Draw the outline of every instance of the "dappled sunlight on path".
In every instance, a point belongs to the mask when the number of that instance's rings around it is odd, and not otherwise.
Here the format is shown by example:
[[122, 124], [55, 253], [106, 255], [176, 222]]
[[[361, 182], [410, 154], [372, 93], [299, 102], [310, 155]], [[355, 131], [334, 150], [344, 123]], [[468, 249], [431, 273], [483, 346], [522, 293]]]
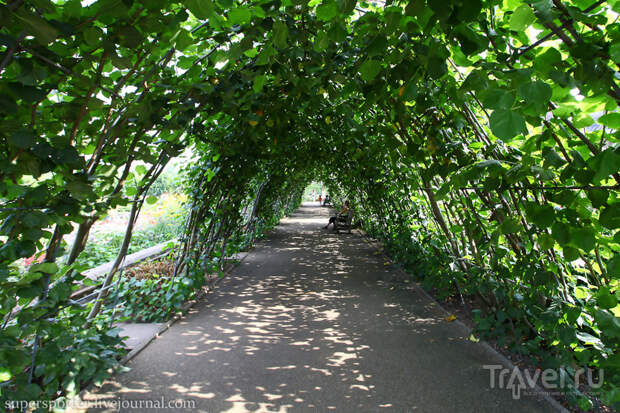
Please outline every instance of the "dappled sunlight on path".
[[[453, 323], [446, 322], [442, 315], [420, 291], [398, 281], [397, 273], [357, 234], [336, 234], [320, 229], [327, 221], [327, 210], [319, 207], [304, 207], [288, 218], [252, 251], [246, 260], [224, 281], [216, 292], [194, 307], [191, 313], [154, 342], [130, 363], [131, 370], [106, 383], [101, 390], [88, 395], [85, 399], [118, 398], [123, 400], [176, 399], [193, 400], [196, 408], [184, 410], [211, 412], [242, 411], [276, 412], [297, 411], [495, 411], [501, 409], [507, 411], [544, 411], [533, 401], [512, 401], [508, 391], [491, 390], [482, 365], [494, 362], [490, 355], [466, 339], [466, 333]], [[126, 407], [120, 411], [144, 411]]]

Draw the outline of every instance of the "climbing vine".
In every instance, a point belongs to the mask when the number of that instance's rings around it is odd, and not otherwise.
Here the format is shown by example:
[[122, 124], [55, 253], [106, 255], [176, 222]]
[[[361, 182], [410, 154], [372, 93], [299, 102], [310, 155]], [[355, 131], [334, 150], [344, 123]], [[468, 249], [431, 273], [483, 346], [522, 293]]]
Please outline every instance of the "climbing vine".
[[[150, 188], [171, 158], [190, 148], [196, 157], [187, 168], [188, 213], [185, 232], [175, 253], [174, 281], [196, 289], [205, 284], [205, 272], [220, 271], [222, 258], [251, 242], [298, 204], [304, 185], [318, 175], [338, 194], [351, 198], [364, 229], [387, 242], [394, 254], [429, 287], [478, 300], [475, 317], [482, 335], [501, 337], [516, 351], [533, 355], [542, 366], [562, 367], [569, 376], [580, 366], [605, 370], [602, 392], [588, 396], [573, 388], [564, 391], [584, 409], [620, 403], [619, 210], [619, 73], [620, 1], [572, 0], [422, 0], [373, 2], [346, 0], [194, 0], [181, 2], [165, 0], [0, 0], [0, 317], [0, 399], [56, 398], [73, 394], [87, 381], [100, 381], [117, 358], [118, 339], [101, 311], [110, 289], [102, 289], [97, 299], [82, 307], [69, 297], [82, 285], [84, 266], [80, 259], [92, 226], [113, 207], [131, 205], [131, 218], [114, 267], [102, 281], [105, 288], [113, 284], [131, 241], [132, 229]], [[39, 261], [23, 270], [18, 264], [35, 254]], [[76, 240], [69, 246], [64, 239], [75, 228]]]

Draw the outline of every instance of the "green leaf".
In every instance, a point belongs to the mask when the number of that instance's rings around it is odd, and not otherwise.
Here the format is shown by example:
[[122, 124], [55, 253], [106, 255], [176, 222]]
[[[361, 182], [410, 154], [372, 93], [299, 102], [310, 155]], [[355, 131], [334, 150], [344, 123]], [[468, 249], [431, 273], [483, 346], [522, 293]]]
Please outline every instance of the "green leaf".
[[596, 294], [597, 302], [600, 308], [607, 309], [615, 308], [618, 304], [618, 300], [614, 295], [610, 293], [609, 289], [605, 287], [601, 287], [598, 293]]
[[151, 195], [146, 198], [146, 203], [150, 205], [155, 204], [158, 200], [159, 199], [155, 196]]
[[435, 199], [438, 200], [443, 200], [448, 193], [452, 190], [452, 186], [450, 182], [446, 182], [435, 194]]
[[132, 62], [130, 57], [120, 57], [115, 54], [112, 54], [111, 57], [112, 62], [114, 66], [120, 69], [127, 69], [131, 67], [132, 66]]
[[81, 13], [83, 8], [80, 1], [78, 0], [68, 0], [63, 6], [63, 14], [70, 19], [73, 19], [81, 17]]
[[610, 192], [607, 190], [600, 189], [602, 190], [591, 190], [585, 191], [588, 198], [592, 202], [592, 206], [596, 208], [600, 208], [606, 204], [609, 197]]
[[574, 248], [569, 246], [565, 246], [563, 249], [563, 253], [564, 259], [570, 262], [571, 262], [580, 258], [580, 255], [578, 250]]
[[[598, 327], [604, 335], [620, 339], [620, 318], [613, 315], [610, 312], [603, 309], [597, 309], [594, 313], [594, 318]], [[605, 297], [603, 300], [603, 305], [607, 304], [611, 304], [613, 302]], [[601, 306], [600, 301], [598, 306]], [[616, 302], [617, 305], [617, 299]]]
[[441, 77], [448, 72], [447, 68], [446, 61], [443, 57], [433, 55], [435, 56], [429, 56], [427, 68], [427, 72], [432, 79], [437, 79]]
[[56, 263], [51, 263], [47, 262], [49, 263], [42, 263], [33, 265], [30, 269], [32, 271], [36, 271], [45, 273], [50, 274], [54, 274], [58, 271], [58, 267]]
[[98, 27], [90, 27], [86, 29], [85, 29], [83, 33], [86, 43], [91, 46], [95, 46], [99, 44], [101, 37], [103, 33]]
[[593, 335], [579, 331], [577, 331], [576, 334], [577, 338], [585, 344], [589, 344], [599, 346], [601, 345], [601, 342], [599, 338], [593, 336]]
[[17, 105], [14, 98], [4, 94], [0, 94], [0, 113], [10, 114], [15, 111], [17, 111]]
[[453, 6], [453, 2], [447, 2], [444, 0], [427, 0], [427, 4], [430, 8], [436, 15], [439, 19], [443, 21], [448, 19], [452, 13]]
[[548, 234], [544, 233], [543, 233], [539, 235], [538, 236], [538, 242], [540, 246], [543, 250], [552, 249], [555, 243], [554, 239]]
[[521, 226], [520, 225], [519, 221], [515, 218], [508, 218], [503, 221], [501, 225], [501, 229], [503, 234], [508, 234], [518, 232]]
[[25, 149], [31, 147], [35, 142], [36, 138], [32, 131], [28, 129], [23, 128], [15, 132], [11, 135], [8, 140], [10, 144], [16, 147], [21, 149]]
[[0, 368], [0, 382], [5, 382], [10, 380], [12, 376], [9, 370], [5, 368]]
[[259, 75], [253, 78], [253, 90], [257, 93], [261, 92], [265, 83], [267, 79], [268, 78], [264, 75]]
[[457, 16], [460, 21], [471, 21], [476, 20], [479, 18], [483, 5], [482, 0], [468, 0], [468, 1], [460, 3], [457, 12]]
[[538, 105], [545, 104], [550, 100], [553, 92], [550, 86], [544, 82], [540, 81], [534, 81], [521, 85], [518, 89], [519, 95], [524, 98], [526, 102]]
[[92, 194], [92, 190], [90, 186], [84, 182], [78, 181], [72, 181], [67, 184], [66, 187], [74, 198], [81, 200], [86, 199], [88, 195]]
[[321, 52], [325, 50], [329, 45], [329, 37], [327, 33], [328, 32], [321, 31], [319, 32], [318, 32], [314, 38], [313, 47], [315, 51], [320, 53]]
[[39, 296], [42, 292], [43, 291], [42, 287], [40, 287], [36, 285], [32, 285], [20, 288], [16, 291], [16, 295], [21, 298], [35, 298]]
[[381, 70], [381, 65], [379, 61], [375, 60], [366, 60], [361, 66], [359, 71], [363, 80], [369, 82], [373, 80], [378, 74]]
[[409, 1], [405, 9], [405, 14], [408, 16], [416, 17], [421, 15], [427, 10], [426, 5], [424, 1], [417, 0], [411, 0], [413, 1]]
[[517, 31], [523, 31], [533, 23], [536, 21], [536, 17], [533, 12], [530, 6], [526, 4], [521, 4], [513, 13], [510, 18], [509, 24], [510, 30]]
[[545, 159], [545, 167], [548, 164], [558, 168], [565, 164], [566, 160], [561, 157], [555, 150], [549, 147], [545, 147], [542, 152]]
[[505, 90], [496, 88], [488, 90], [484, 95], [482, 102], [485, 108], [494, 109], [510, 109], [514, 102], [514, 98], [513, 94]]
[[100, 0], [94, 4], [99, 7], [99, 12], [112, 17], [125, 17], [129, 11], [124, 1], [120, 0]]
[[538, 55], [537, 55], [534, 61], [534, 67], [539, 71], [543, 73], [547, 74], [554, 68], [556, 64], [561, 63], [562, 57], [560, 53], [554, 48], [550, 48]]
[[398, 30], [402, 17], [403, 13], [401, 7], [391, 6], [386, 8], [384, 18], [386, 22], [386, 26], [385, 27], [386, 31], [392, 33]]
[[615, 203], [605, 208], [600, 212], [599, 219], [600, 224], [607, 228], [612, 230], [620, 227], [620, 203]]
[[528, 220], [532, 222], [541, 228], [548, 228], [554, 223], [555, 219], [555, 212], [554, 208], [550, 205], [539, 205], [536, 203], [529, 203], [526, 207], [526, 213]]
[[57, 30], [50, 25], [47, 21], [22, 7], [16, 11], [15, 16], [24, 23], [26, 30], [34, 36], [38, 42], [45, 46], [55, 40], [58, 34]]
[[620, 63], [620, 43], [616, 42], [610, 46], [609, 53], [612, 60], [616, 63]]
[[135, 27], [131, 26], [126, 26], [119, 30], [118, 33], [120, 37], [120, 44], [125, 47], [132, 49], [138, 48], [143, 41], [144, 37]]
[[40, 100], [45, 98], [46, 92], [39, 88], [33, 86], [29, 86], [23, 85], [19, 83], [11, 84], [11, 91], [16, 94], [22, 99], [27, 102], [32, 103], [38, 102]]
[[347, 38], [348, 32], [343, 28], [342, 24], [334, 24], [328, 33], [330, 39], [334, 42], [344, 42]]
[[256, 5], [251, 8], [252, 15], [260, 19], [264, 19], [266, 16], [266, 14], [263, 8], [257, 5]]
[[314, 42], [314, 50], [320, 53], [321, 52], [325, 50], [326, 50], [329, 45], [329, 38], [328, 34], [324, 31], [319, 31], [315, 37]]
[[348, 15], [352, 13], [357, 3], [357, 0], [338, 0], [339, 9], [342, 14]]
[[174, 40], [174, 44], [176, 49], [182, 51], [194, 43], [194, 40], [191, 35], [188, 31], [184, 29], [180, 29], [179, 33], [176, 36]]
[[620, 171], [620, 154], [616, 153], [613, 148], [607, 148], [607, 149], [593, 157], [588, 159], [587, 163], [590, 168], [596, 172], [592, 179], [594, 182], [598, 182]]
[[[607, 271], [610, 278], [616, 279], [620, 278], [620, 255], [616, 255], [606, 263], [606, 265]], [[618, 295], [620, 293], [620, 289], [616, 294]]]
[[244, 51], [244, 55], [250, 58], [252, 58], [256, 57], [259, 53], [259, 52], [256, 48], [252, 48]]
[[490, 128], [494, 135], [504, 141], [508, 141], [520, 134], [527, 134], [528, 131], [523, 117], [519, 114], [510, 110], [498, 109], [493, 112], [490, 118]]
[[284, 22], [280, 21], [276, 21], [273, 26], [273, 33], [274, 45], [279, 48], [283, 48], [287, 47], [288, 30], [288, 26]]
[[70, 285], [63, 283], [58, 283], [51, 289], [50, 293], [50, 297], [51, 297], [57, 300], [64, 300], [70, 296], [72, 292]]
[[206, 19], [210, 18], [214, 11], [214, 6], [212, 0], [185, 0], [184, 2], [185, 6], [189, 9], [191, 13], [199, 19]]
[[417, 96], [418, 92], [418, 88], [416, 82], [413, 80], [409, 80], [404, 86], [404, 88], [401, 95], [401, 99], [405, 101], [413, 101]]
[[266, 46], [268, 47], [264, 47], [258, 56], [256, 60], [256, 65], [265, 65], [269, 63], [271, 57], [275, 55], [276, 54], [276, 50], [271, 46]]
[[460, 47], [453, 47], [452, 50], [452, 58], [454, 62], [457, 66], [465, 67], [472, 66], [473, 62], [467, 58], [467, 57], [461, 49]]
[[475, 170], [479, 171], [476, 177], [480, 177], [483, 170], [487, 170], [491, 176], [496, 176], [502, 172], [503, 168], [501, 164], [502, 163], [495, 159], [488, 159], [490, 160], [481, 161], [474, 165]]
[[249, 23], [251, 20], [252, 15], [250, 9], [247, 7], [242, 6], [231, 10], [228, 15], [228, 18], [231, 24], [235, 25], [236, 24], [241, 25]]
[[572, 243], [571, 243], [586, 252], [593, 250], [596, 242], [596, 239], [594, 234], [590, 228], [579, 228], [571, 230]]
[[316, 10], [316, 16], [318, 20], [325, 21], [333, 20], [332, 19], [337, 16], [338, 12], [338, 5], [334, 2], [327, 2], [319, 5]]
[[[460, 47], [457, 51], [460, 51], [463, 57], [477, 54], [486, 50], [489, 42], [488, 38], [478, 33], [465, 24], [460, 24], [454, 31], [455, 36], [459, 43]], [[472, 64], [472, 62], [467, 63], [460, 57], [459, 57], [457, 52], [457, 59], [468, 66]]]
[[559, 336], [562, 343], [566, 345], [570, 345], [576, 341], [576, 339], [575, 330], [570, 326], [564, 325], [560, 327], [559, 332]]
[[144, 3], [144, 5], [147, 10], [156, 11], [164, 9], [168, 4], [168, 0], [148, 0], [150, 1]]
[[589, 296], [588, 289], [585, 287], [583, 287], [579, 286], [581, 287], [576, 287], [574, 290], [574, 296], [578, 299], [583, 300], [588, 298]]
[[612, 112], [614, 113], [609, 113], [602, 116], [598, 119], [598, 123], [602, 124], [603, 125], [616, 130], [620, 129], [620, 113], [616, 112]]
[[565, 224], [560, 222], [555, 222], [552, 227], [552, 234], [555, 240], [562, 246], [567, 245], [570, 241], [570, 233], [569, 229]]

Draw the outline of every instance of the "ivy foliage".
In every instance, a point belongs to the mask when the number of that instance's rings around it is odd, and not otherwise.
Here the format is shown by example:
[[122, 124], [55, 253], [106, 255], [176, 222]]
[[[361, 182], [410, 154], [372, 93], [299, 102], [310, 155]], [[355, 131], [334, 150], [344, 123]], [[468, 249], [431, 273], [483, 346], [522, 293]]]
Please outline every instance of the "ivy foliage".
[[[179, 280], [198, 279], [202, 260], [222, 255], [258, 228], [271, 225], [298, 199], [304, 184], [316, 173], [353, 201], [357, 215], [367, 229], [388, 241], [399, 255], [444, 291], [476, 296], [484, 306], [478, 325], [509, 332], [518, 351], [534, 353], [547, 366], [564, 366], [569, 375], [580, 365], [605, 370], [605, 386], [599, 397], [608, 404], [620, 403], [619, 211], [620, 157], [617, 77], [620, 60], [620, 1], [570, 0], [417, 0], [374, 3], [349, 0], [187, 0], [96, 0], [1, 0], [0, 5], [0, 262], [0, 377], [16, 399], [67, 394], [101, 370], [86, 361], [77, 381], [53, 380], [63, 369], [45, 358], [43, 350], [30, 362], [35, 341], [44, 350], [62, 332], [76, 335], [85, 319], [67, 298], [79, 285], [80, 256], [92, 225], [112, 207], [132, 204], [137, 214], [149, 188], [170, 158], [193, 146], [197, 159], [188, 169], [190, 213], [176, 271]], [[38, 253], [44, 262], [21, 271], [14, 263]], [[585, 409], [594, 403], [576, 389], [566, 391]], [[78, 225], [78, 241], [68, 246], [62, 239]], [[106, 336], [102, 330], [88, 329], [94, 338]], [[19, 306], [19, 317], [9, 315]]]

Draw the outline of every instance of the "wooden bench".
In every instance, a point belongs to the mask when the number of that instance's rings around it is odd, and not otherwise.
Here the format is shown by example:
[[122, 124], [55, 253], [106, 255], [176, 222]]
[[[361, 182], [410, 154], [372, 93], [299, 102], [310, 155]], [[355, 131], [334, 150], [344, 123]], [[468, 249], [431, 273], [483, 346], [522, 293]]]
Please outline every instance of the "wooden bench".
[[353, 214], [353, 210], [350, 208], [347, 215], [338, 214], [334, 227], [335, 231], [338, 232], [342, 229], [347, 229], [349, 234], [351, 233], [352, 222]]

